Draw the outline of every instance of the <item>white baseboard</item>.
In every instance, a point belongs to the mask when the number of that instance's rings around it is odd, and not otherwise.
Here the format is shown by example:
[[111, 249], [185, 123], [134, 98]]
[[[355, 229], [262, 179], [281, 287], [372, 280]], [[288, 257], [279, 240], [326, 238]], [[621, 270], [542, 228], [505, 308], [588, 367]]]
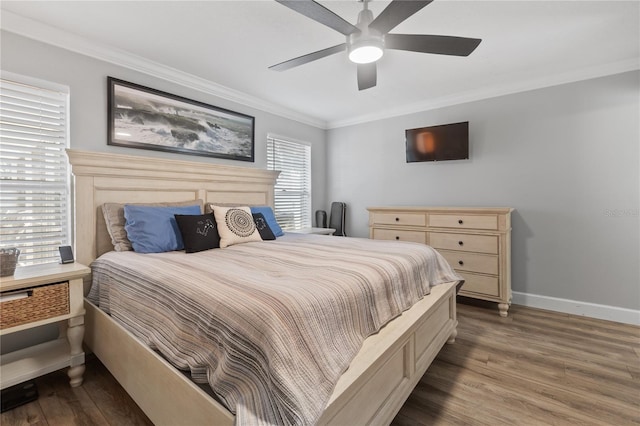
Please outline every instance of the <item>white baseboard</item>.
[[531, 307], [554, 311], [577, 315], [607, 320], [634, 325], [640, 325], [640, 310], [636, 310], [592, 303], [539, 295], [519, 292], [512, 292], [512, 303]]

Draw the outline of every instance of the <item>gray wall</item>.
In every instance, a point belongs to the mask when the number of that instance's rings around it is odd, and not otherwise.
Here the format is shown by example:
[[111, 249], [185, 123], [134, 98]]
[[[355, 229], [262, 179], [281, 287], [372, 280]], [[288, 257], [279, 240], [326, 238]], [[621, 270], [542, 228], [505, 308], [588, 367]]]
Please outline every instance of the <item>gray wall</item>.
[[[70, 146], [74, 149], [154, 157], [160, 157], [191, 161], [197, 161], [232, 165], [236, 166], [266, 168], [266, 133], [273, 133], [312, 143], [312, 182], [313, 208], [325, 208], [325, 175], [326, 163], [325, 130], [304, 124], [207, 94], [125, 68], [26, 38], [2, 30], [0, 62], [2, 70], [17, 73], [65, 85], [70, 87]], [[111, 146], [107, 146], [107, 75], [250, 115], [255, 116], [255, 163], [244, 162]]]
[[[392, 205], [459, 206], [508, 206], [516, 209], [512, 222], [513, 291], [528, 293], [634, 309], [640, 308], [639, 195], [639, 116], [640, 72], [632, 72], [511, 95], [331, 130], [327, 133], [328, 199], [348, 202], [347, 232], [354, 236], [368, 237], [368, 206]], [[459, 122], [470, 121], [470, 160], [434, 163], [405, 163], [404, 129]]]
[[[128, 69], [49, 45], [7, 32], [3, 30], [0, 34], [0, 66], [2, 70], [50, 81], [70, 87], [70, 146], [74, 149], [113, 153], [225, 164], [237, 166], [266, 168], [266, 136], [270, 133], [310, 142], [312, 147], [312, 203], [314, 209], [325, 209], [326, 199], [325, 176], [326, 162], [325, 130], [317, 128], [262, 111], [251, 108]], [[108, 146], [107, 141], [107, 75], [250, 115], [255, 116], [255, 163], [244, 162]], [[6, 353], [42, 341], [57, 337], [57, 326], [46, 326], [35, 330], [3, 336], [0, 340], [1, 352]]]

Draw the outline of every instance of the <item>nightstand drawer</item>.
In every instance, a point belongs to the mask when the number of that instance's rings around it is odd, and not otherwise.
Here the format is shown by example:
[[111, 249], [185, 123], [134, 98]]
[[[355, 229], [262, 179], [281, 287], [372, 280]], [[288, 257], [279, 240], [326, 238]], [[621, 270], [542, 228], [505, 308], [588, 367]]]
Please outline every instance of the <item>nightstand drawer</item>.
[[392, 240], [414, 242], [426, 244], [426, 233], [421, 231], [407, 231], [401, 230], [379, 229], [374, 228], [373, 233], [373, 239], [384, 240]]
[[472, 215], [438, 214], [429, 214], [429, 227], [441, 227], [450, 228], [469, 229], [492, 230], [498, 230], [498, 217], [495, 215]]
[[429, 245], [437, 249], [441, 249], [492, 254], [498, 254], [498, 237], [490, 235], [479, 235], [461, 234], [447, 233], [431, 232], [429, 235]]
[[460, 291], [460, 295], [481, 295], [498, 297], [500, 296], [499, 281], [498, 277], [484, 276], [465, 272], [461, 272], [461, 274], [465, 280], [465, 282]]
[[68, 282], [54, 284], [22, 289], [14, 291], [2, 293], [2, 297], [6, 299], [13, 295], [17, 298], [11, 300], [7, 300], [0, 303], [0, 329], [5, 329], [46, 319], [66, 315], [70, 313], [69, 295], [69, 286]]
[[382, 224], [412, 226], [426, 226], [426, 218], [424, 214], [408, 213], [377, 213], [373, 215], [373, 222], [376, 224]]
[[472, 253], [456, 252], [452, 252], [443, 250], [439, 253], [447, 260], [451, 267], [457, 270], [475, 272], [487, 274], [498, 275], [498, 255], [489, 255]]

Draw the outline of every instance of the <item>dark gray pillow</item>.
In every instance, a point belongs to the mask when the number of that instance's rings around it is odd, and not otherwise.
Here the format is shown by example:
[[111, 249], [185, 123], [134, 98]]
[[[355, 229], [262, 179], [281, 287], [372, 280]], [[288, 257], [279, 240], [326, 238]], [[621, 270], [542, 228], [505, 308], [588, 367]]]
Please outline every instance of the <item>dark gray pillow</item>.
[[257, 229], [263, 241], [274, 240], [276, 239], [276, 237], [271, 229], [267, 223], [266, 219], [262, 213], [254, 213], [252, 215]]
[[220, 237], [217, 228], [216, 222], [213, 213], [199, 215], [174, 215], [180, 230], [186, 253], [193, 253], [220, 247]]

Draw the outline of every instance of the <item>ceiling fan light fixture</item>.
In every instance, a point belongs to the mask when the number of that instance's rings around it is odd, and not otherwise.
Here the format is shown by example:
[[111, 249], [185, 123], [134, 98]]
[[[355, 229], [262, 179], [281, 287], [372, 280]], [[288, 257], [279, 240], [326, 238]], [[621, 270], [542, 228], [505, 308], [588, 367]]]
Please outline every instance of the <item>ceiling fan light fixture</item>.
[[349, 59], [353, 62], [357, 64], [365, 64], [375, 62], [380, 59], [384, 55], [384, 51], [381, 47], [374, 44], [369, 45], [363, 45], [351, 48], [349, 52]]
[[375, 62], [381, 58], [384, 54], [384, 36], [374, 31], [365, 29], [361, 32], [352, 34], [347, 37], [348, 54], [349, 60], [357, 64], [366, 64]]
[[386, 49], [462, 57], [470, 55], [483, 40], [463, 37], [423, 34], [389, 34], [389, 32], [429, 4], [434, 0], [391, 0], [378, 16], [374, 19], [373, 12], [367, 8], [369, 0], [358, 0], [364, 4], [358, 15], [357, 24], [353, 25], [315, 0], [275, 0], [284, 6], [342, 34], [346, 37], [346, 42], [268, 67], [273, 70], [281, 71], [302, 65], [344, 51], [346, 46], [349, 60], [357, 64], [357, 74], [358, 90], [365, 90], [376, 86], [377, 74], [377, 61], [381, 59]]

